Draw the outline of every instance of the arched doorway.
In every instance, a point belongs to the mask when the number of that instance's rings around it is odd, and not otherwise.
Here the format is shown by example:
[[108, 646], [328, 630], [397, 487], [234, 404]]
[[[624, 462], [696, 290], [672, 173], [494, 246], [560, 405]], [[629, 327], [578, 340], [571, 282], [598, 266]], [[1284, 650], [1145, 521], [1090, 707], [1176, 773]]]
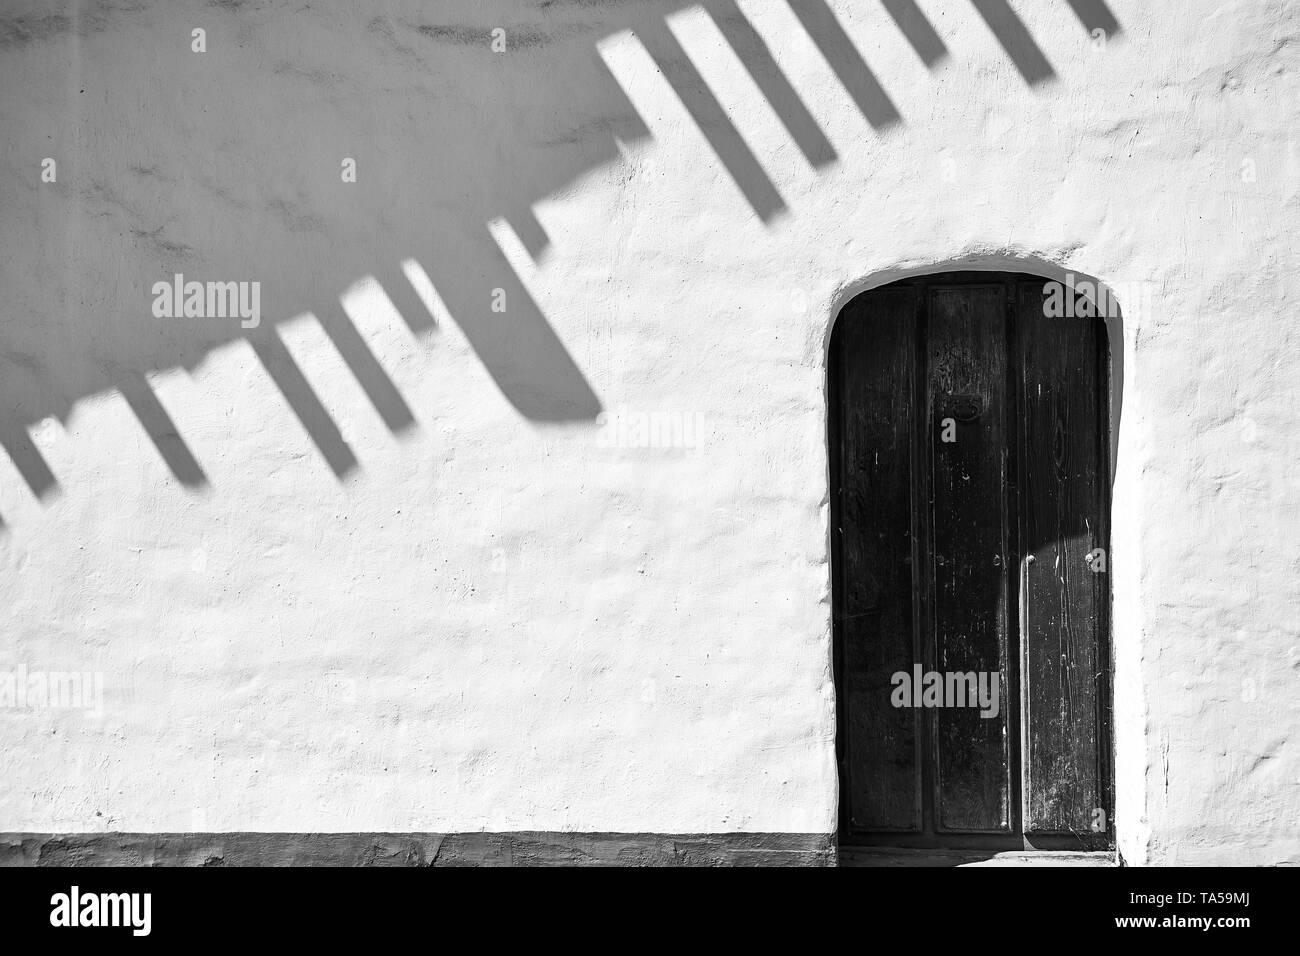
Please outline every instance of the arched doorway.
[[1018, 273], [960, 272], [912, 277], [859, 295], [842, 309], [831, 338], [829, 372], [833, 604], [842, 844], [981, 848], [1092, 849], [1113, 846], [1109, 550], [1108, 374], [1106, 329], [1094, 300], [1044, 278]]

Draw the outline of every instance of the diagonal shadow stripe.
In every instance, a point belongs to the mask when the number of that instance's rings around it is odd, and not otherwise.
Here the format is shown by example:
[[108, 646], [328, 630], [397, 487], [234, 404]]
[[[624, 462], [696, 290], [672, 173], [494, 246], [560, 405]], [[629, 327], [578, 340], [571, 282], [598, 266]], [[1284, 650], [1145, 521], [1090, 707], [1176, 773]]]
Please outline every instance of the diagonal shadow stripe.
[[655, 62], [757, 215], [766, 223], [786, 209], [783, 199], [673, 34], [661, 20], [640, 28], [637, 32], [645, 49]]
[[1122, 27], [1116, 17], [1103, 0], [1066, 0], [1089, 33], [1096, 29], [1102, 29], [1107, 36], [1114, 36], [1122, 32]]
[[[424, 264], [448, 312], [511, 405], [531, 421], [552, 423], [594, 420], [603, 408], [590, 384], [486, 226], [467, 222], [440, 233], [439, 250]], [[496, 289], [501, 291], [506, 311], [499, 313], [492, 310]]]
[[59, 490], [59, 483], [25, 428], [18, 424], [6, 424], [0, 431], [0, 447], [4, 448], [31, 491], [39, 499], [47, 499]]
[[1034, 85], [1053, 79], [1056, 73], [1022, 21], [1006, 0], [971, 0], [974, 6], [991, 30], [1028, 85]]
[[342, 478], [358, 467], [358, 462], [334, 421], [319, 400], [276, 331], [273, 326], [255, 338], [249, 340], [259, 360], [336, 476]]
[[809, 163], [816, 168], [836, 161], [836, 151], [780, 68], [766, 43], [739, 8], [735, 0], [719, 0], [707, 8], [711, 17]]
[[208, 479], [168, 413], [159, 400], [145, 377], [139, 374], [126, 374], [119, 382], [118, 389], [175, 478], [183, 485], [190, 488], [201, 488], [208, 486]]
[[928, 67], [933, 67], [949, 55], [947, 48], [929, 21], [913, 0], [882, 0], [886, 10], [924, 64]]
[[536, 261], [541, 257], [550, 244], [550, 240], [544, 228], [532, 210], [526, 206], [510, 213], [505, 218], [531, 257]]
[[438, 326], [436, 320], [420, 297], [402, 268], [398, 267], [387, 267], [376, 271], [375, 278], [396, 311], [413, 335], [419, 337], [437, 331]]
[[317, 314], [318, 321], [389, 430], [396, 433], [409, 429], [415, 425], [415, 417], [400, 392], [358, 331], [343, 307], [332, 302]]
[[824, 0], [789, 0], [789, 5], [810, 37], [872, 127], [878, 130], [899, 122], [901, 117], [888, 95], [859, 53], [833, 12]]

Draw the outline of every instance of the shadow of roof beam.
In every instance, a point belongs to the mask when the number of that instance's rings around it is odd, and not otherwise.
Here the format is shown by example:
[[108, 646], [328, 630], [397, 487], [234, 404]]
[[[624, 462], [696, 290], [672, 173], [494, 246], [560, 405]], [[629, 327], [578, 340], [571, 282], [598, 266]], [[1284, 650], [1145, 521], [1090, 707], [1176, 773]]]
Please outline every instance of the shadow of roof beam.
[[394, 433], [406, 431], [415, 425], [414, 415], [398, 389], [371, 350], [341, 305], [332, 303], [317, 314], [318, 321], [389, 430]]
[[809, 163], [814, 167], [822, 167], [837, 160], [836, 151], [778, 65], [764, 40], [739, 8], [735, 0], [719, 0], [706, 8], [710, 16]]
[[1006, 0], [972, 0], [973, 5], [989, 27], [1026, 82], [1031, 86], [1053, 79], [1056, 75], [1054, 70], [1036, 43], [1025, 25]]
[[386, 266], [377, 269], [372, 276], [408, 329], [417, 339], [438, 331], [438, 322], [429, 305], [423, 299], [403, 267]]
[[768, 223], [787, 208], [783, 199], [677, 40], [664, 21], [637, 28], [637, 33], [645, 49], [657, 65], [755, 212], [764, 223]]
[[538, 261], [550, 244], [549, 236], [531, 208], [525, 205], [508, 213], [504, 218], [510, 223], [511, 227], [532, 259]]
[[[593, 420], [603, 410], [599, 399], [485, 224], [476, 234], [467, 231], [441, 239], [442, 246], [428, 262], [428, 274], [450, 317], [454, 320], [504, 397], [529, 421], [556, 423]], [[502, 294], [503, 313], [491, 309], [498, 288]]]
[[790, 7], [873, 129], [882, 129], [900, 121], [901, 117], [888, 95], [858, 52], [852, 41], [825, 0], [789, 0]]
[[1123, 29], [1115, 16], [1103, 0], [1066, 0], [1089, 33], [1097, 29], [1102, 29], [1108, 38], [1122, 33]]
[[342, 479], [358, 467], [358, 462], [334, 421], [321, 403], [275, 329], [271, 328], [249, 340], [257, 357], [299, 420], [337, 478]]
[[383, 290], [395, 310], [409, 330], [417, 338], [435, 332], [438, 328], [437, 321], [421, 298], [403, 269], [395, 267], [377, 269], [373, 278]]
[[24, 427], [19, 424], [11, 423], [0, 428], [0, 447], [3, 447], [31, 491], [38, 499], [47, 500], [59, 491], [59, 483]]
[[932, 68], [950, 55], [946, 46], [926, 17], [913, 0], [883, 0], [883, 6], [912, 47], [925, 66]]
[[118, 389], [175, 478], [187, 488], [205, 488], [209, 483], [205, 474], [147, 380], [142, 374], [128, 373], [118, 384]]

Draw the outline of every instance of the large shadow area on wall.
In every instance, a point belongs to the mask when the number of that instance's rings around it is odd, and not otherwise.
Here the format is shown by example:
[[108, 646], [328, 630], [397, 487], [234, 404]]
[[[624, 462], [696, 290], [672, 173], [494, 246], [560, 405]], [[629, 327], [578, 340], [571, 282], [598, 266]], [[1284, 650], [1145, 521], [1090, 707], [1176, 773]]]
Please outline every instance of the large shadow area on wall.
[[[340, 480], [359, 468], [359, 460], [282, 339], [276, 323], [312, 313], [389, 430], [398, 435], [416, 430], [418, 418], [343, 306], [342, 293], [362, 278], [375, 279], [415, 337], [437, 335], [436, 299], [458, 326], [504, 396], [523, 418], [536, 423], [591, 422], [601, 410], [599, 396], [509, 260], [488, 224], [504, 219], [529, 255], [540, 260], [551, 242], [532, 207], [595, 168], [621, 160], [624, 144], [648, 138], [648, 128], [603, 60], [597, 43], [621, 31], [633, 32], [763, 225], [785, 210], [780, 194], [671, 30], [666, 17], [694, 5], [706, 11], [806, 160], [816, 169], [836, 161], [835, 150], [737, 0], [690, 4], [675, 0], [447, 0], [433, 5], [407, 0], [370, 4], [325, 0], [290, 16], [276, 3], [248, 0], [176, 5], [146, 0], [35, 0], [0, 15], [0, 122], [9, 134], [0, 162], [3, 179], [0, 274], [0, 442], [34, 496], [47, 500], [60, 486], [28, 429], [51, 416], [66, 422], [76, 401], [111, 390], [119, 391], [179, 483], [203, 490], [210, 481], [147, 377], [163, 369], [194, 369], [213, 349], [244, 338], [327, 465]], [[873, 129], [881, 136], [904, 120], [827, 0], [787, 0], [789, 8]], [[238, 319], [160, 320], [151, 313], [154, 284], [180, 273], [189, 281], [260, 281], [261, 325], [245, 329]], [[1028, 85], [1050, 82], [1055, 71], [1007, 0], [970, 0]], [[913, 0], [880, 0], [899, 37], [931, 69], [950, 55], [939, 33]], [[1085, 31], [1122, 32], [1103, 0], [1067, 0]], [[58, 159], [57, 182], [40, 182], [42, 158]], [[348, 156], [357, 163], [356, 183], [342, 184], [340, 164]], [[196, 25], [206, 30], [204, 53], [190, 47]], [[492, 48], [497, 29], [504, 30], [505, 51]], [[492, 310], [502, 291], [507, 312]]]

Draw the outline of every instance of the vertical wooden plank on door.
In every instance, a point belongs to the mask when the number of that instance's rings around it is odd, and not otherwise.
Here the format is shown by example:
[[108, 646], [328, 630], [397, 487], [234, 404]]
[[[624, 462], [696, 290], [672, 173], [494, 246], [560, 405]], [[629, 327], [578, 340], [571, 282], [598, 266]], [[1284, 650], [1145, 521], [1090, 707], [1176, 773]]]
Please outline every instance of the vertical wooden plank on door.
[[909, 288], [884, 290], [861, 300], [841, 317], [839, 329], [839, 371], [838, 538], [842, 617], [838, 624], [842, 670], [841, 689], [848, 741], [846, 756], [848, 821], [853, 829], [912, 831], [920, 829], [919, 723], [916, 711], [891, 707], [891, 674], [909, 670], [916, 655], [912, 613], [911, 445], [913, 340], [916, 293]]
[[1103, 711], [1107, 682], [1101, 655], [1108, 574], [1092, 571], [1088, 555], [1104, 546], [1105, 456], [1102, 450], [1104, 396], [1099, 349], [1103, 340], [1098, 319], [1053, 317], [1044, 315], [1044, 286], [1039, 282], [1018, 285], [1018, 352], [1023, 373], [1021, 447], [1021, 536], [1024, 555], [1021, 576], [1021, 619], [1024, 827], [1027, 833], [1089, 833], [1095, 807], [1109, 811], [1105, 796]]
[[[927, 328], [928, 424], [932, 498], [933, 658], [936, 670], [945, 674], [997, 674], [997, 716], [983, 716], [979, 706], [942, 707], [933, 711], [936, 766], [935, 799], [937, 831], [1009, 831], [1010, 784], [1006, 697], [1007, 653], [1007, 607], [1006, 560], [1009, 526], [1006, 493], [1006, 290], [1001, 284], [941, 287], [930, 289]], [[952, 419], [951, 427], [945, 442], [945, 420]]]

